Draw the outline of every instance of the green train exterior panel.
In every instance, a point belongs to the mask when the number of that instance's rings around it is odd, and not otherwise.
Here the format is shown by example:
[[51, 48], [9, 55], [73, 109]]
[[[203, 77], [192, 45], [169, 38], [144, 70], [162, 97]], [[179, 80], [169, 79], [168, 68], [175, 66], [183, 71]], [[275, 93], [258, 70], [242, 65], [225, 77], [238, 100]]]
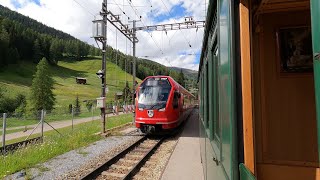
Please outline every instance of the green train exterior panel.
[[320, 160], [320, 20], [320, 1], [318, 0], [312, 0], [310, 1], [311, 5], [311, 10], [312, 30], [313, 45], [314, 61], [314, 70], [315, 88], [316, 102], [317, 120], [317, 124], [318, 142], [318, 146], [319, 162]]
[[214, 1], [210, 1], [210, 7], [215, 7], [215, 9], [210, 9], [208, 14], [217, 14], [218, 19], [218, 23], [213, 19], [209, 22], [218, 27], [210, 26], [213, 28], [217, 28], [217, 31], [211, 30], [207, 37], [207, 47], [202, 58], [201, 71], [199, 75], [200, 97], [201, 100], [200, 105], [200, 140], [201, 158], [204, 170], [205, 179], [214, 179], [218, 180], [229, 179], [238, 179], [238, 167], [236, 153], [235, 118], [234, 87], [234, 75], [233, 64], [231, 34], [232, 36], [231, 0], [216, 0]]
[[256, 180], [255, 176], [250, 172], [242, 162], [239, 166], [240, 176], [240, 180]]
[[218, 46], [219, 50], [219, 59], [218, 63], [219, 68], [218, 72], [219, 100], [219, 104], [220, 110], [219, 110], [221, 133], [220, 137], [222, 145], [221, 150], [222, 154], [222, 165], [224, 169], [228, 179], [236, 179], [236, 174], [234, 174], [234, 168], [238, 169], [238, 165], [233, 161], [235, 155], [237, 154], [235, 150], [235, 128], [234, 111], [235, 113], [234, 104], [234, 94], [233, 69], [232, 65], [233, 65], [231, 41], [232, 22], [231, 13], [231, 0], [220, 0], [218, 5], [219, 25], [219, 42]]

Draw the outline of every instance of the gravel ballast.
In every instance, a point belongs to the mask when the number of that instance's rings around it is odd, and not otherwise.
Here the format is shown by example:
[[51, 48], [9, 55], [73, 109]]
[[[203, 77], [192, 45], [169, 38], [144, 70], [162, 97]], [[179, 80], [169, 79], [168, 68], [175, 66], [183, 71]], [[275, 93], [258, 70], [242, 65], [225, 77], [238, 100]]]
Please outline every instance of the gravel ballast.
[[166, 139], [159, 147], [140, 170], [133, 178], [135, 180], [155, 180], [160, 179], [163, 172], [178, 141], [178, 137], [171, 137], [173, 138]]
[[119, 151], [125, 148], [135, 141], [142, 137], [139, 136], [113, 136], [107, 138], [103, 140], [98, 141], [86, 147], [70, 151], [70, 152], [60, 155], [44, 163], [36, 165], [34, 168], [29, 169], [26, 171], [21, 171], [14, 174], [6, 177], [5, 179], [33, 179], [37, 180], [52, 179], [76, 179], [80, 177], [79, 175], [81, 175], [92, 169], [103, 162], [104, 160], [109, 158]]

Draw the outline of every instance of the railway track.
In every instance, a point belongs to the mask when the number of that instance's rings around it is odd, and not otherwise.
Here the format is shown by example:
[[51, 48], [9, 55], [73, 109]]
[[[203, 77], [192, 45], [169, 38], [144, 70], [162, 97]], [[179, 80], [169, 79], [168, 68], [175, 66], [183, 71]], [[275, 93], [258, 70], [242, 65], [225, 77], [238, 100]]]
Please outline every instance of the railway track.
[[97, 168], [81, 178], [81, 179], [86, 180], [97, 179], [120, 180], [124, 180], [131, 179], [135, 175], [148, 159], [155, 151], [161, 144], [164, 141], [165, 137], [158, 137], [160, 138], [154, 137], [145, 136], [139, 140], [123, 151], [119, 153], [115, 156]]
[[[127, 148], [116, 155], [92, 171], [81, 177], [80, 179], [85, 180], [97, 179], [120, 180], [125, 180], [139, 177], [141, 175], [135, 176], [139, 171], [144, 172], [145, 167], [142, 167], [146, 164], [150, 164], [157, 163], [152, 161], [148, 162], [150, 158], [162, 143], [169, 137], [173, 137], [181, 133], [183, 128], [184, 124], [179, 128], [172, 132], [166, 135], [160, 136], [151, 136], [145, 135], [140, 139], [136, 142], [131, 145]], [[189, 113], [185, 119], [189, 119], [190, 115], [191, 115], [193, 110], [191, 109]], [[132, 133], [128, 133], [128, 135], [132, 135]], [[141, 134], [136, 135], [141, 137]]]

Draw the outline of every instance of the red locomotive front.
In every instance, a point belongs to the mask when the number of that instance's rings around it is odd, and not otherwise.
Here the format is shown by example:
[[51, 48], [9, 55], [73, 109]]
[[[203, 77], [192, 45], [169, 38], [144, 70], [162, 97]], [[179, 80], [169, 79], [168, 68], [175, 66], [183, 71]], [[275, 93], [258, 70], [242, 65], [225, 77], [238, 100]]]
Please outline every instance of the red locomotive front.
[[136, 100], [136, 120], [135, 118], [136, 127], [141, 129], [142, 132], [147, 133], [152, 133], [164, 130], [175, 128], [181, 123], [180, 115], [183, 111], [183, 97], [180, 92], [180, 85], [174, 81], [171, 77], [167, 76], [152, 76], [146, 78], [141, 84], [137, 92], [138, 96]]

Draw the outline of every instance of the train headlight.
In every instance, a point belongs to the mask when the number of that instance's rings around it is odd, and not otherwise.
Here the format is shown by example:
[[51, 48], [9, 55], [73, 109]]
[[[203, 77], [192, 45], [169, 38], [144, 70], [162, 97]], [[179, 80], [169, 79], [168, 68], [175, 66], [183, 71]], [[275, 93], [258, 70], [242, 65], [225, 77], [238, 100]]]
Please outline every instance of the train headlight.
[[165, 108], [161, 108], [163, 109], [159, 109], [159, 112], [164, 112], [165, 110]]

